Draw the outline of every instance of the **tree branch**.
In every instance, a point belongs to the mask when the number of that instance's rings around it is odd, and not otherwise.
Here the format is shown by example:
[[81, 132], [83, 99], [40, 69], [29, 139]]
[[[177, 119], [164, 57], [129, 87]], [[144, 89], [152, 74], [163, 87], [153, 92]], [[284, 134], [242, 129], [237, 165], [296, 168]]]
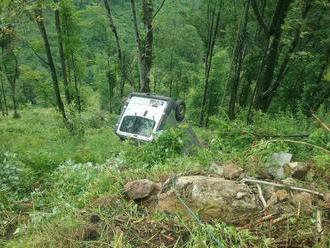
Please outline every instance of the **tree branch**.
[[269, 29], [264, 21], [264, 20], [260, 13], [258, 5], [256, 1], [257, 0], [251, 0], [251, 5], [257, 20], [259, 24], [265, 33], [266, 34], [270, 33], [269, 32]]
[[164, 5], [164, 4], [166, 0], [163, 0], [162, 2], [156, 11], [152, 18], [152, 22], [153, 21]]

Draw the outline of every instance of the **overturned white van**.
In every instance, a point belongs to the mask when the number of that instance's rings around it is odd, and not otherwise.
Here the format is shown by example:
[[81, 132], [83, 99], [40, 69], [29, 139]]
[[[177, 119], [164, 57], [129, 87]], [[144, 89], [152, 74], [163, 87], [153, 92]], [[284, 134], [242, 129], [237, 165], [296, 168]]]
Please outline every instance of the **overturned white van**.
[[171, 98], [147, 93], [131, 93], [128, 98], [123, 108], [117, 123], [116, 126], [116, 134], [122, 139], [132, 138], [132, 139], [144, 141], [150, 141], [154, 140], [158, 132], [169, 127], [174, 127], [184, 120], [186, 107], [183, 101], [176, 101]]

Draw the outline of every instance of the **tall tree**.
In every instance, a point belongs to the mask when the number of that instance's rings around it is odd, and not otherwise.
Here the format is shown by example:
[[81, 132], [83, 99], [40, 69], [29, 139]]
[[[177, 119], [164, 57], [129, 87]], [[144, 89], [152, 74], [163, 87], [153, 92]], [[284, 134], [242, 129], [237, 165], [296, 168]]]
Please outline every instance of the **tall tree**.
[[135, 0], [131, 0], [131, 8], [133, 17], [133, 21], [135, 32], [137, 46], [138, 50], [139, 58], [140, 87], [140, 92], [150, 92], [150, 74], [152, 65], [153, 39], [153, 5], [152, 0], [142, 0], [142, 4], [143, 22], [146, 29], [146, 36], [144, 40], [141, 39], [137, 18], [136, 11], [136, 7]]
[[207, 126], [208, 122], [209, 98], [209, 79], [210, 71], [212, 66], [212, 62], [215, 44], [218, 32], [220, 21], [220, 16], [222, 4], [222, 1], [218, 2], [214, 5], [212, 0], [209, 0], [208, 3], [207, 10], [208, 30], [206, 52], [204, 72], [204, 87], [200, 117], [199, 126]]
[[261, 15], [256, 0], [251, 0], [252, 7], [254, 11], [257, 20], [260, 26], [264, 32], [266, 36], [267, 40], [266, 45], [265, 54], [263, 58], [259, 77], [256, 84], [256, 90], [254, 102], [255, 108], [260, 109], [265, 112], [266, 112], [270, 104], [268, 94], [269, 89], [272, 87], [272, 83], [274, 76], [275, 69], [279, 54], [279, 49], [282, 33], [282, 25], [287, 15], [290, 5], [293, 0], [278, 0], [272, 18], [269, 28]]
[[15, 31], [12, 24], [8, 25], [5, 25], [7, 26], [1, 28], [1, 42], [2, 58], [2, 62], [3, 70], [10, 85], [11, 91], [11, 95], [13, 104], [14, 118], [19, 118], [18, 107], [17, 99], [16, 98], [16, 82], [19, 75], [18, 62], [18, 60], [13, 48], [14, 41]]
[[70, 128], [68, 124], [69, 124], [66, 114], [65, 108], [61, 97], [58, 79], [53, 57], [51, 50], [47, 32], [45, 27], [43, 14], [42, 10], [42, 6], [38, 6], [34, 11], [34, 19], [36, 22], [43, 40], [44, 46], [46, 52], [47, 58], [47, 64], [48, 64], [52, 80], [55, 97], [58, 109], [62, 116], [64, 121], [68, 128]]
[[3, 116], [9, 115], [8, 114], [8, 108], [6, 98], [4, 87], [3, 79], [2, 75], [1, 66], [0, 69], [0, 83], [1, 81], [0, 88], [0, 97], [1, 111]]
[[240, 77], [245, 47], [246, 30], [248, 19], [248, 14], [249, 10], [250, 0], [246, 0], [244, 3], [243, 14], [241, 19], [240, 19], [233, 52], [228, 85], [229, 85], [230, 89], [230, 94], [229, 109], [228, 111], [230, 120], [235, 118], [235, 106], [236, 102], [237, 94], [239, 87]]
[[124, 95], [125, 81], [125, 75], [124, 60], [122, 52], [122, 50], [119, 37], [116, 26], [115, 25], [112, 14], [112, 4], [111, 0], [104, 0], [104, 4], [107, 11], [107, 13], [111, 30], [114, 35], [116, 44], [117, 52], [117, 56], [120, 72], [121, 73], [120, 78], [120, 95], [121, 99]]
[[288, 73], [289, 67], [290, 58], [294, 52], [296, 52], [297, 49], [301, 39], [301, 36], [303, 23], [307, 17], [307, 15], [310, 10], [312, 6], [312, 1], [310, 0], [303, 0], [302, 2], [301, 19], [298, 23], [295, 29], [292, 41], [291, 42], [288, 47], [287, 51], [285, 52], [284, 57], [279, 67], [277, 75], [273, 81], [273, 82], [270, 88], [264, 93], [267, 98], [267, 104], [268, 106], [271, 102], [279, 86], [280, 86], [284, 79], [286, 74]]
[[69, 82], [67, 74], [66, 58], [65, 54], [63, 38], [62, 29], [60, 9], [60, 4], [59, 0], [54, 0], [55, 5], [56, 3], [55, 12], [55, 22], [56, 30], [58, 38], [58, 44], [61, 66], [62, 75], [63, 79], [65, 96], [67, 103], [70, 104], [72, 100], [71, 97], [70, 91]]

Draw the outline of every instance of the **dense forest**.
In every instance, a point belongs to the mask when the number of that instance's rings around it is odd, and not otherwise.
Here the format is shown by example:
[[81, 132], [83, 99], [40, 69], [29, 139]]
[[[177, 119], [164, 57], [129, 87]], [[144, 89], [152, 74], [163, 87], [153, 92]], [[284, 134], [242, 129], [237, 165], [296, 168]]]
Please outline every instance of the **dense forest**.
[[[325, 0], [63, 0], [0, 0], [0, 246], [11, 247], [326, 247], [330, 244], [330, 175], [330, 2]], [[270, 191], [264, 184], [250, 186], [263, 211], [246, 211], [238, 217], [235, 211], [230, 220], [217, 216], [204, 219], [203, 214], [209, 206], [197, 207], [176, 195], [188, 216], [155, 210], [168, 207], [162, 199], [165, 190], [193, 175], [216, 178], [222, 174], [229, 184], [234, 179], [243, 189], [247, 180], [267, 180], [260, 182], [285, 189]], [[131, 92], [151, 93], [185, 101], [187, 113], [183, 125], [167, 131], [154, 142], [140, 145], [130, 141], [120, 141], [113, 130], [124, 103]], [[127, 183], [145, 178], [159, 183], [151, 184], [150, 194], [157, 190], [157, 204], [152, 196], [136, 198], [127, 193]], [[268, 172], [276, 163], [276, 155], [284, 153], [291, 158], [284, 167], [287, 176], [289, 170], [296, 170], [286, 179]], [[195, 132], [200, 144], [187, 153], [185, 143], [186, 127]], [[296, 192], [297, 188], [310, 197], [307, 204]], [[232, 170], [240, 176], [226, 176], [227, 170]], [[227, 208], [218, 212], [231, 212]]]
[[233, 120], [239, 112], [249, 109], [248, 121], [252, 121], [253, 111], [271, 112], [286, 111], [294, 113], [301, 112], [309, 116], [323, 106], [326, 112], [329, 104], [330, 85], [328, 72], [329, 56], [329, 5], [326, 1], [222, 1], [93, 1], [1, 1], [1, 110], [4, 116], [12, 109], [15, 117], [19, 117], [19, 109], [30, 105], [57, 107], [65, 120], [68, 106], [74, 105], [78, 112], [88, 107], [86, 98], [92, 94], [98, 94], [100, 108], [111, 112], [118, 112], [125, 96], [132, 91], [152, 92], [186, 100], [191, 120], [201, 126], [207, 126], [210, 117], [226, 113]]

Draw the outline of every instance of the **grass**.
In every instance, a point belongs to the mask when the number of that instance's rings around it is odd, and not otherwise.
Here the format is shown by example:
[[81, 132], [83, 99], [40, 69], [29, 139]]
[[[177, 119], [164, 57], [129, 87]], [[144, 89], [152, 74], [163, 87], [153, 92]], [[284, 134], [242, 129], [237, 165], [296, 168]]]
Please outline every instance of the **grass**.
[[[205, 147], [202, 147], [191, 156], [183, 155], [180, 132], [170, 132], [155, 143], [138, 147], [128, 142], [121, 142], [112, 131], [117, 116], [109, 116], [103, 113], [84, 112], [80, 118], [75, 116], [73, 120], [82, 132], [77, 135], [70, 134], [64, 127], [59, 115], [54, 110], [43, 108], [30, 108], [22, 111], [22, 119], [15, 120], [8, 117], [0, 119], [0, 174], [2, 187], [0, 191], [0, 246], [12, 247], [109, 247], [162, 247], [217, 247], [214, 237], [227, 247], [272, 247], [273, 240], [267, 237], [268, 233], [262, 232], [255, 234], [245, 229], [239, 230], [236, 227], [219, 222], [199, 224], [192, 220], [156, 212], [150, 212], [147, 208], [126, 200], [123, 195], [123, 185], [130, 180], [145, 178], [155, 181], [164, 181], [167, 177], [177, 174], [186, 174], [209, 173], [208, 169], [210, 164], [215, 161], [236, 163], [246, 168], [252, 174], [265, 164], [272, 152], [283, 151], [293, 152], [295, 160], [310, 160], [318, 170], [312, 180], [317, 180], [319, 186], [328, 188], [329, 168], [326, 164], [330, 161], [329, 156], [316, 149], [299, 145], [280, 142], [273, 143], [266, 139], [257, 139], [250, 132], [285, 134], [296, 132], [310, 132], [311, 136], [307, 141], [327, 148], [327, 133], [307, 119], [281, 116], [275, 118], [258, 114], [254, 126], [247, 126], [242, 119], [231, 123], [225, 119], [213, 119], [209, 130], [194, 128]], [[95, 224], [92, 220], [92, 216], [98, 216], [101, 220]]]

